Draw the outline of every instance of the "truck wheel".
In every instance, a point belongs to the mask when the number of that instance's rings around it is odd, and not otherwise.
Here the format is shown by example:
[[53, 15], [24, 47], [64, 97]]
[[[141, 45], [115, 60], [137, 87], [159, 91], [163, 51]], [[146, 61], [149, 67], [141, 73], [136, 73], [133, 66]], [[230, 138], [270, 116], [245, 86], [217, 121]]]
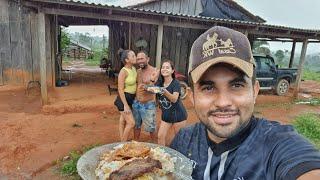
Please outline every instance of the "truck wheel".
[[280, 96], [282, 96], [286, 94], [289, 90], [289, 82], [285, 79], [281, 79], [278, 83], [276, 87], [276, 94]]
[[187, 83], [183, 82], [184, 81], [179, 81], [181, 88], [180, 97], [181, 99], [185, 99], [187, 95], [187, 89], [188, 87]]

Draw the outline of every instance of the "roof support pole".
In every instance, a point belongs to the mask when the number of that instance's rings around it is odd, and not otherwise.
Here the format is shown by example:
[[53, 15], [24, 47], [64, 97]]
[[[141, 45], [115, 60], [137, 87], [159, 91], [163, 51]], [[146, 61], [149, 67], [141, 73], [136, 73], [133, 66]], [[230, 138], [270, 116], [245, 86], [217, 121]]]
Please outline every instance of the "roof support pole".
[[291, 56], [290, 54], [289, 68], [292, 68], [294, 58], [296, 43], [296, 41], [294, 40], [292, 45]]
[[158, 27], [157, 41], [156, 58], [156, 67], [160, 69], [161, 61], [162, 48], [163, 34], [163, 24], [159, 24]]
[[45, 25], [45, 15], [43, 12], [39, 11], [38, 16], [38, 22], [39, 46], [39, 51], [40, 69], [40, 78], [41, 90], [42, 104], [44, 105], [48, 104], [48, 100], [47, 85], [46, 81], [47, 77], [46, 64], [46, 44]]
[[128, 40], [128, 49], [131, 49], [131, 43], [132, 33], [131, 35], [132, 31], [132, 24], [133, 23], [129, 22], [129, 27]]
[[308, 41], [306, 38], [303, 42], [300, 58], [298, 70], [297, 75], [295, 86], [294, 93], [294, 98], [297, 98], [298, 96], [299, 91], [300, 89], [300, 85], [303, 69], [303, 67], [305, 60], [306, 53]]

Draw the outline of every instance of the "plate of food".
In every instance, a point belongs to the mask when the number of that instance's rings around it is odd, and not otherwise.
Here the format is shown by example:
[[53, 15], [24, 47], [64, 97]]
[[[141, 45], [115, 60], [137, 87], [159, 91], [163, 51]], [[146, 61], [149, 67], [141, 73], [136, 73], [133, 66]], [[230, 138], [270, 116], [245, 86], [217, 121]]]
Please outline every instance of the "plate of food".
[[188, 180], [193, 178], [191, 176], [193, 168], [192, 161], [180, 153], [168, 147], [150, 143], [132, 141], [132, 142], [117, 143], [109, 144], [94, 148], [82, 155], [77, 164], [78, 173], [83, 180], [104, 180], [108, 179], [113, 180], [131, 179], [142, 180], [150, 180], [154, 179], [169, 180], [175, 179], [180, 180]]
[[163, 92], [163, 88], [158, 86], [151, 85], [147, 85], [143, 88], [145, 88], [145, 90], [151, 93], [156, 93], [154, 94], [161, 93]]

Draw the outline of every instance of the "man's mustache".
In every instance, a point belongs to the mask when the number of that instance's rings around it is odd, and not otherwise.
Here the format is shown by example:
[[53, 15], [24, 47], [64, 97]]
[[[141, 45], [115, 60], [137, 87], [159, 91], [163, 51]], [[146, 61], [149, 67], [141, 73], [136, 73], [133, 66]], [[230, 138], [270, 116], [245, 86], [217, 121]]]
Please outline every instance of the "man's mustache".
[[208, 116], [218, 114], [216, 113], [222, 114], [220, 113], [229, 114], [238, 114], [236, 115], [240, 114], [240, 110], [238, 109], [223, 108], [219, 108], [215, 110], [210, 110], [207, 114]]

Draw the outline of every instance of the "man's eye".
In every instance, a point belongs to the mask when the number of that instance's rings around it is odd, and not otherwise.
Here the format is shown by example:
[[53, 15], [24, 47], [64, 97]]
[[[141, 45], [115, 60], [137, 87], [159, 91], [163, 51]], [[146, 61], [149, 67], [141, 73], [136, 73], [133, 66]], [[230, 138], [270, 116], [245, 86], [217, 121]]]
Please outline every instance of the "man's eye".
[[203, 91], [212, 91], [214, 87], [211, 85], [205, 85], [207, 86], [202, 86], [201, 89]]
[[232, 87], [235, 88], [240, 88], [244, 87], [244, 84], [240, 83], [236, 83], [232, 84]]

